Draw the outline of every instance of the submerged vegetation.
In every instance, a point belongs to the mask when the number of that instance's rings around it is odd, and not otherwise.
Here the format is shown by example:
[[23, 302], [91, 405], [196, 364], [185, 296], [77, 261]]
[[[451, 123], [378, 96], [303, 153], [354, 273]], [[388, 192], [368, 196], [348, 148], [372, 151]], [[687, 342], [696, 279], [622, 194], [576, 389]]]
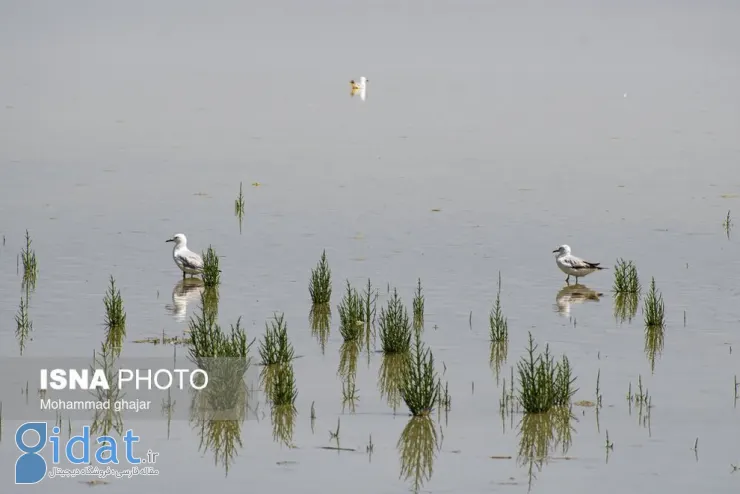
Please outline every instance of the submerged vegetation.
[[612, 291], [617, 294], [639, 294], [641, 290], [637, 269], [632, 261], [625, 261], [621, 258], [617, 260], [614, 272], [614, 281]]
[[361, 339], [364, 333], [365, 317], [365, 306], [362, 299], [356, 290], [351, 285], [348, 279], [346, 285], [346, 292], [338, 308], [340, 323], [339, 329], [344, 341], [353, 341]]
[[545, 352], [538, 355], [534, 354], [537, 348], [531, 333], [529, 333], [529, 342], [526, 355], [517, 364], [520, 385], [518, 401], [526, 413], [539, 413], [546, 412], [556, 407], [566, 407], [570, 405], [571, 398], [576, 391], [573, 386], [576, 379], [572, 375], [570, 365], [566, 356], [556, 363], [549, 351], [549, 344], [545, 348]]
[[25, 239], [25, 246], [21, 252], [21, 259], [23, 267], [23, 282], [29, 284], [33, 287], [35, 283], [38, 272], [38, 265], [35, 252], [31, 247], [32, 241], [28, 230], [26, 230]]
[[286, 364], [291, 362], [294, 358], [294, 351], [292, 345], [289, 341], [287, 333], [287, 325], [284, 320], [284, 314], [273, 314], [273, 320], [265, 324], [266, 330], [259, 347], [259, 352], [262, 366], [268, 366], [278, 364]]
[[242, 217], [244, 213], [245, 204], [243, 192], [242, 182], [240, 182], [239, 193], [235, 201], [235, 215]]
[[731, 212], [729, 209], [723, 223], [723, 228], [729, 240], [730, 234], [733, 227], [733, 223], [731, 219]]
[[645, 298], [644, 305], [644, 321], [646, 327], [659, 328], [663, 328], [665, 325], [665, 310], [662, 295], [656, 288], [654, 277], [651, 280], [650, 288]]
[[411, 344], [412, 329], [406, 308], [398, 294], [397, 289], [394, 288], [392, 297], [389, 299], [386, 307], [381, 309], [379, 325], [380, 325], [380, 338], [383, 353], [388, 354], [409, 352]]
[[424, 298], [422, 291], [421, 279], [419, 278], [417, 283], [417, 287], [414, 296], [412, 305], [413, 311], [413, 325], [416, 330], [421, 330], [424, 325], [424, 307], [425, 303]]
[[104, 298], [105, 314], [105, 341], [116, 354], [120, 354], [126, 334], [126, 314], [123, 305], [123, 301], [120, 292], [116, 287], [115, 280], [111, 274], [108, 289]]
[[400, 391], [401, 396], [413, 416], [428, 415], [432, 410], [437, 399], [439, 389], [437, 385], [437, 376], [434, 366], [434, 360], [431, 349], [425, 347], [421, 339], [420, 331], [415, 331], [414, 347], [410, 357], [407, 361], [407, 368], [404, 374]]
[[615, 295], [614, 300], [614, 316], [618, 323], [630, 322], [637, 312], [641, 290], [641, 286], [635, 264], [631, 261], [625, 261], [620, 258], [617, 262], [614, 273], [614, 280], [612, 290]]
[[209, 288], [218, 286], [220, 282], [220, 275], [221, 271], [219, 268], [219, 259], [215, 251], [210, 244], [208, 248], [202, 255], [204, 264], [203, 269], [203, 280], [205, 287]]
[[16, 329], [15, 333], [18, 340], [20, 352], [22, 357], [25, 348], [25, 344], [30, 332], [33, 330], [33, 324], [30, 318], [28, 310], [28, 296], [24, 297], [21, 297], [18, 311], [15, 316], [16, 325]]
[[239, 193], [235, 201], [234, 208], [234, 212], [239, 221], [240, 231], [241, 234], [242, 228], [242, 223], [245, 211], [245, 204], [242, 186], [242, 182], [240, 182]]
[[489, 319], [490, 341], [493, 343], [501, 343], [508, 342], [508, 322], [502, 311], [500, 298], [501, 292], [501, 277], [499, 272], [497, 296], [493, 307], [489, 315]]
[[326, 252], [324, 249], [320, 260], [315, 269], [311, 269], [311, 275], [309, 283], [309, 292], [313, 305], [325, 304], [329, 304], [332, 292], [331, 271], [326, 256]]

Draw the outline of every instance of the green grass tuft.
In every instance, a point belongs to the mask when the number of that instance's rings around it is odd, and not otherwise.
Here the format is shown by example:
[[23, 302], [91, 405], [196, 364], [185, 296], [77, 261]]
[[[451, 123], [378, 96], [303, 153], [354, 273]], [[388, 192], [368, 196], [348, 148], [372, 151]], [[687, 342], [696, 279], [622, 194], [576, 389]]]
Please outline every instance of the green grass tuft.
[[501, 277], [499, 271], [499, 277], [497, 294], [494, 306], [489, 315], [490, 341], [496, 343], [508, 342], [508, 322], [502, 311], [500, 298], [501, 290]]
[[29, 334], [33, 329], [33, 324], [30, 318], [28, 310], [29, 303], [28, 302], [28, 297], [25, 298], [21, 297], [18, 311], [15, 316], [16, 326], [16, 331], [15, 333], [19, 343], [20, 353], [22, 355], [25, 348], [25, 343]]
[[424, 296], [422, 293], [422, 287], [420, 277], [417, 283], [417, 288], [414, 297], [412, 305], [413, 313], [413, 321], [414, 329], [419, 330], [423, 328], [424, 324], [424, 311], [425, 301]]
[[415, 331], [415, 340], [406, 371], [403, 376], [400, 392], [402, 398], [413, 416], [421, 416], [428, 415], [432, 410], [437, 399], [439, 391], [437, 376], [434, 366], [434, 360], [431, 349], [425, 347], [421, 339], [421, 331]]
[[635, 265], [632, 261], [625, 261], [621, 258], [617, 260], [614, 272], [614, 281], [612, 291], [617, 294], [639, 294], [641, 290], [641, 286], [638, 275], [637, 269]]
[[287, 406], [294, 406], [298, 393], [292, 362], [279, 364], [279, 368], [271, 382], [271, 389], [268, 391], [273, 407]]
[[331, 271], [326, 257], [326, 253], [324, 249], [319, 263], [316, 268], [311, 270], [311, 277], [309, 283], [309, 291], [313, 305], [324, 304], [329, 304], [332, 292]]
[[269, 324], [265, 323], [266, 329], [263, 339], [260, 343], [259, 352], [262, 365], [267, 366], [278, 364], [285, 364], [291, 362], [294, 358], [294, 350], [288, 338], [287, 331], [287, 325], [284, 320], [284, 314], [274, 314], [273, 319]]
[[220, 281], [220, 275], [221, 271], [219, 268], [219, 259], [215, 250], [209, 245], [208, 249], [202, 254], [203, 262], [204, 260], [203, 274], [202, 276], [205, 287], [214, 287], [219, 285]]
[[38, 271], [38, 265], [35, 252], [31, 247], [32, 242], [28, 230], [26, 230], [25, 238], [27, 243], [21, 252], [21, 258], [23, 266], [23, 279], [24, 283], [28, 283], [34, 287]]
[[235, 212], [235, 216], [242, 217], [244, 213], [245, 204], [242, 185], [242, 182], [240, 182], [239, 194], [235, 202], [235, 206], [234, 208]]
[[109, 288], [104, 296], [105, 316], [105, 341], [116, 354], [120, 354], [126, 334], [126, 313], [124, 309], [123, 302], [120, 292], [116, 287], [115, 280], [111, 274]]
[[534, 355], [537, 347], [530, 332], [527, 350], [527, 355], [521, 358], [517, 365], [520, 383], [519, 396], [519, 403], [526, 413], [539, 413], [546, 412], [556, 407], [565, 407], [569, 405], [573, 394], [578, 390], [573, 388], [574, 379], [567, 357], [563, 356], [561, 361], [555, 362], [549, 351], [549, 345], [546, 345], [544, 354]]
[[662, 295], [656, 288], [654, 278], [652, 278], [649, 291], [645, 298], [643, 311], [644, 313], [644, 321], [646, 327], [658, 327], [663, 328], [665, 325], [665, 310]]
[[379, 319], [381, 346], [384, 354], [401, 353], [405, 353], [410, 350], [411, 342], [412, 330], [407, 311], [394, 287], [393, 295], [388, 301], [386, 308], [381, 308], [380, 321]]
[[365, 316], [365, 306], [363, 301], [357, 291], [353, 288], [347, 279], [346, 286], [346, 292], [338, 308], [340, 323], [339, 330], [345, 342], [350, 341], [355, 341], [361, 339], [364, 334]]

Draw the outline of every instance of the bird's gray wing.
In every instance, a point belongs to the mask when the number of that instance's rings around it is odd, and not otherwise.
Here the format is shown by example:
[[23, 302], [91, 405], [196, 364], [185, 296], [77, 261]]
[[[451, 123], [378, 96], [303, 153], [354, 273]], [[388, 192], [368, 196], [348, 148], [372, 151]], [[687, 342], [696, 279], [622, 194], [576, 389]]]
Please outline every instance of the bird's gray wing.
[[591, 263], [583, 260], [574, 256], [570, 256], [562, 260], [563, 263], [569, 266], [574, 269], [589, 269], [594, 267], [598, 265], [598, 263]]
[[194, 270], [203, 268], [203, 262], [202, 258], [198, 255], [192, 252], [187, 252], [178, 254], [178, 259], [182, 262], [183, 266], [189, 269], [194, 269]]

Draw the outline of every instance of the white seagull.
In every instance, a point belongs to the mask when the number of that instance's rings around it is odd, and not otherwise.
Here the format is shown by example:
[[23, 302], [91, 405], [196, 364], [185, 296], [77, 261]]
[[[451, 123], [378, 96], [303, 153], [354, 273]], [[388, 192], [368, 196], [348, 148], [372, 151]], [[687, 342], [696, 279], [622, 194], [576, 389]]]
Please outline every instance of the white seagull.
[[360, 78], [360, 82], [358, 83], [354, 80], [350, 80], [351, 90], [350, 95], [353, 96], [359, 92], [360, 98], [364, 101], [366, 97], [366, 83], [370, 81], [363, 76]]
[[199, 298], [204, 289], [204, 284], [202, 280], [198, 278], [184, 278], [177, 283], [173, 289], [172, 294], [172, 304], [165, 305], [166, 310], [173, 315], [178, 322], [184, 322], [186, 317], [188, 302]]
[[583, 277], [598, 270], [608, 269], [600, 266], [600, 263], [595, 263], [587, 261], [572, 255], [570, 246], [566, 245], [562, 245], [552, 252], [557, 254], [556, 259], [556, 263], [559, 269], [567, 275], [566, 281], [569, 285], [569, 279], [572, 274], [576, 279], [576, 285], [578, 282], [578, 278]]
[[166, 240], [166, 242], [175, 242], [172, 255], [176, 265], [183, 271], [183, 279], [188, 273], [192, 276], [198, 274], [202, 274], [204, 265], [203, 260], [201, 256], [191, 251], [187, 247], [187, 240], [184, 234], [180, 233], [174, 235], [171, 239]]

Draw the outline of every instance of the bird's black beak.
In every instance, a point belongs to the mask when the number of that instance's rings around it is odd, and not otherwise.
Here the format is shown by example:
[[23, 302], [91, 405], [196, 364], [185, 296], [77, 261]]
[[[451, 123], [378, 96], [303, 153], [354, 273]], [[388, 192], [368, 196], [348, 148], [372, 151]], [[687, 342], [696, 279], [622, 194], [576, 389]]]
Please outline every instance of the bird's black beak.
[[555, 249], [557, 250], [553, 250], [552, 252], [555, 253], [559, 252], [559, 249]]
[[173, 239], [169, 239], [165, 241], [167, 242], [165, 243], [169, 242], [173, 242], [175, 240]]

